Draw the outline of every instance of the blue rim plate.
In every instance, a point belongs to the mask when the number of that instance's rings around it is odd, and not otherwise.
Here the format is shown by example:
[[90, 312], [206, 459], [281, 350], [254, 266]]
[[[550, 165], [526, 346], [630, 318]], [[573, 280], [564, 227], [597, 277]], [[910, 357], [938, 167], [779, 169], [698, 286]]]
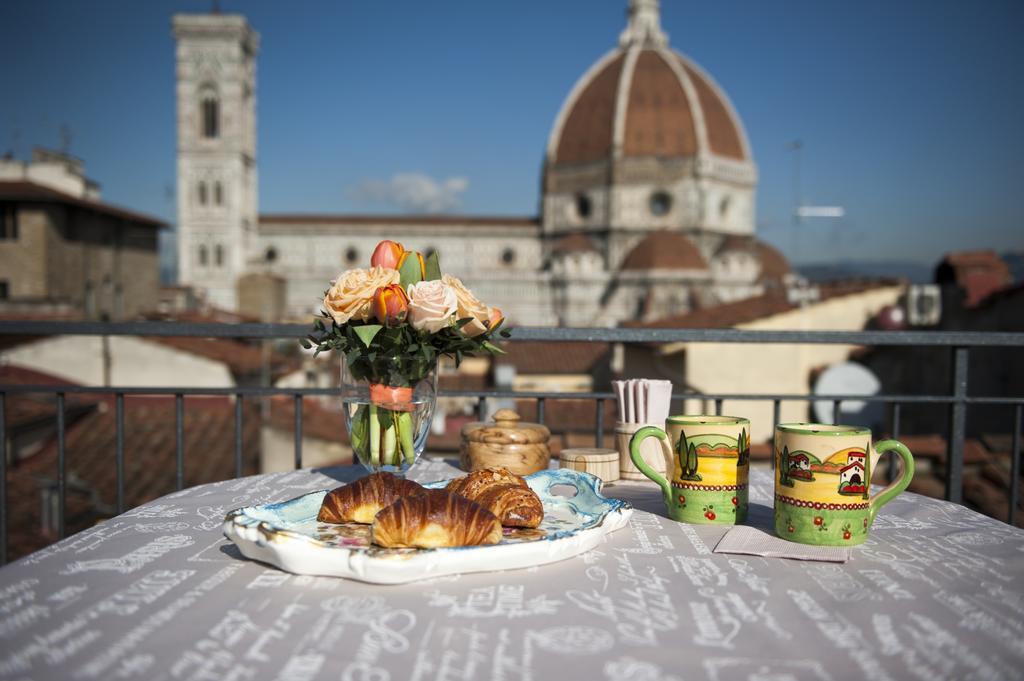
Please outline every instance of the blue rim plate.
[[[397, 584], [435, 577], [466, 573], [525, 568], [563, 560], [583, 553], [597, 546], [607, 534], [625, 526], [633, 508], [626, 502], [601, 495], [601, 480], [585, 472], [562, 469], [541, 471], [524, 478], [544, 504], [545, 518], [538, 530], [506, 530], [502, 541], [496, 545], [435, 549], [385, 549], [369, 544], [369, 526], [331, 525], [318, 522], [316, 518], [327, 490], [312, 492], [284, 502], [240, 508], [227, 513], [223, 526], [224, 534], [235, 543], [245, 556], [296, 574], [343, 577], [378, 584]], [[443, 480], [423, 485], [429, 488], [443, 488], [449, 481]]]

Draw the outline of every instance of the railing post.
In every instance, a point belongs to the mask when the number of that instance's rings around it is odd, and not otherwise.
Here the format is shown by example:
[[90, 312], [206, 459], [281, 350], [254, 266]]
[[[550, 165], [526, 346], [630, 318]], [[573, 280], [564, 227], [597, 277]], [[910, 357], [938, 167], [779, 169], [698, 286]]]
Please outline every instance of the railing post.
[[1008, 523], [1014, 525], [1016, 521], [1017, 510], [1019, 502], [1020, 460], [1022, 417], [1023, 406], [1018, 403], [1015, 407], [1011, 452], [1010, 485]]
[[176, 443], [176, 489], [180, 490], [184, 488], [184, 398], [183, 394], [179, 393], [175, 395]]
[[0, 392], [0, 566], [6, 565], [7, 561], [7, 465], [5, 407], [5, 393]]
[[604, 414], [604, 399], [598, 398], [596, 399], [595, 438], [595, 447], [599, 448], [603, 447]]
[[65, 396], [64, 392], [58, 392], [56, 396], [57, 449], [58, 459], [58, 503], [57, 528], [58, 538], [63, 539], [65, 535], [65, 516], [66, 482], [65, 423]]
[[242, 477], [243, 471], [243, 459], [242, 455], [243, 443], [243, 395], [237, 392], [236, 397], [235, 410], [235, 478]]
[[837, 399], [833, 401], [832, 425], [836, 425], [840, 424], [841, 405], [842, 401]]
[[486, 397], [480, 396], [477, 403], [477, 417], [479, 422], [484, 422], [486, 418]]
[[715, 415], [720, 416], [722, 415], [723, 399], [719, 398], [714, 399], [715, 411]]
[[294, 398], [294, 458], [295, 470], [302, 469], [302, 440], [303, 418], [303, 406], [301, 394], [296, 394]]
[[116, 443], [115, 447], [116, 465], [116, 510], [119, 515], [125, 512], [124, 483], [124, 393], [117, 393], [115, 397], [115, 417]]
[[[891, 417], [891, 428], [890, 430], [892, 439], [898, 440], [900, 436], [900, 415], [901, 409], [899, 403], [895, 402], [892, 404]], [[888, 482], [892, 482], [897, 476], [898, 465], [896, 456], [888, 456], [887, 471], [886, 475]]]
[[537, 422], [543, 426], [545, 422], [545, 410], [546, 398], [540, 396], [537, 400]]
[[780, 416], [781, 400], [777, 399], [773, 399], [773, 425], [770, 437], [770, 447], [771, 451], [770, 456], [770, 467], [773, 471], [776, 465], [775, 458], [775, 452], [774, 447], [776, 430], [780, 422]]
[[951, 408], [947, 469], [946, 474], [946, 500], [962, 504], [963, 492], [962, 488], [963, 476], [966, 411], [966, 402], [968, 383], [968, 370], [969, 348], [957, 346], [953, 349], [952, 390], [953, 402]]

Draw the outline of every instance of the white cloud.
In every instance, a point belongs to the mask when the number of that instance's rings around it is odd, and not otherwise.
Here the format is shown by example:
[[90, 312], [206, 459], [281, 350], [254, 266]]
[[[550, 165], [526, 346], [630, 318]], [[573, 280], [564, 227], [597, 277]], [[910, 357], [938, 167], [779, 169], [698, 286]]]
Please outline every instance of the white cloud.
[[452, 177], [439, 182], [421, 172], [397, 173], [389, 180], [365, 180], [355, 187], [349, 190], [350, 197], [360, 202], [385, 204], [411, 212], [438, 213], [452, 210], [461, 206], [461, 195], [468, 189], [469, 181], [464, 177]]

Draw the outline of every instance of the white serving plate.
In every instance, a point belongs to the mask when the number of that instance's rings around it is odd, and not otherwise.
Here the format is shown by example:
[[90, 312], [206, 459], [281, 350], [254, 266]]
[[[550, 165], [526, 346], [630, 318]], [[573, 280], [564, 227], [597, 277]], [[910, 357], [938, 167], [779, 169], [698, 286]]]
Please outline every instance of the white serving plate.
[[[605, 535], [624, 526], [633, 512], [628, 502], [603, 497], [600, 493], [602, 481], [588, 473], [563, 469], [542, 471], [524, 478], [544, 504], [545, 518], [537, 530], [506, 530], [502, 541], [497, 545], [433, 549], [386, 549], [369, 544], [369, 526], [325, 524], [315, 520], [327, 490], [316, 491], [284, 502], [241, 508], [227, 513], [223, 526], [224, 534], [235, 543], [245, 556], [296, 574], [343, 577], [378, 584], [397, 584], [435, 577], [465, 573], [515, 569], [546, 564], [576, 556], [597, 546]], [[445, 487], [448, 479], [423, 485], [429, 488]], [[567, 490], [571, 497], [556, 493], [555, 487]]]

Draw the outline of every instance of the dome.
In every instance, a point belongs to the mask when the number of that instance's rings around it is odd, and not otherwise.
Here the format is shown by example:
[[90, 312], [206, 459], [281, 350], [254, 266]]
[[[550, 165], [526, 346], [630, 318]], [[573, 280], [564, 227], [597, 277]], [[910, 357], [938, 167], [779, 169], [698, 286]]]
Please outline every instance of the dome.
[[710, 155], [739, 162], [750, 162], [751, 154], [742, 124], [726, 95], [706, 73], [690, 59], [668, 47], [666, 38], [659, 25], [657, 0], [631, 0], [630, 23], [620, 39], [620, 45], [597, 62], [579, 81], [566, 99], [550, 136], [547, 153], [548, 165], [578, 165], [611, 158], [646, 157], [674, 158]]
[[625, 257], [621, 266], [622, 271], [643, 271], [655, 269], [666, 270], [707, 270], [707, 264], [696, 244], [684, 235], [673, 231], [659, 231], [648, 235], [635, 246]]

